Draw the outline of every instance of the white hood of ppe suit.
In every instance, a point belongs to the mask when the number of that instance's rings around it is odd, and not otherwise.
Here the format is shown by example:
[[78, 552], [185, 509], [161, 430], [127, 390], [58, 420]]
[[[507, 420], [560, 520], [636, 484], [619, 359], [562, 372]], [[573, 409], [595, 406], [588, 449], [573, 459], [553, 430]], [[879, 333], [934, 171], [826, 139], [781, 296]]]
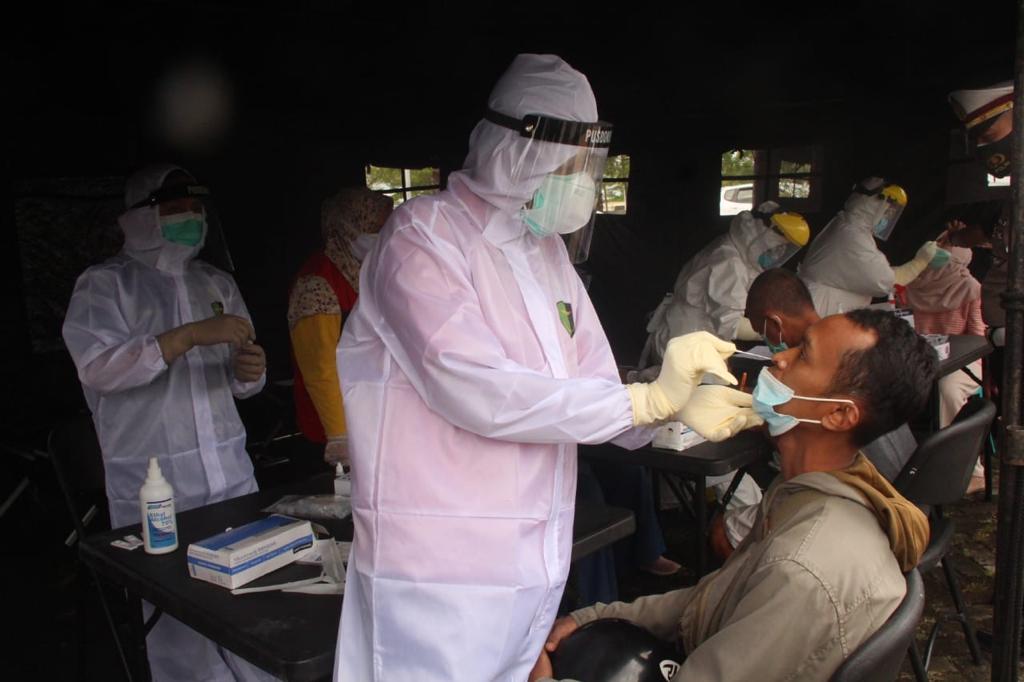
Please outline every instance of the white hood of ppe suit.
[[[569, 145], [530, 140], [521, 136], [519, 132], [482, 119], [471, 132], [468, 155], [462, 171], [453, 174], [472, 192], [505, 214], [516, 214], [529, 201], [545, 176], [574, 156], [581, 148]], [[585, 76], [554, 55], [519, 54], [494, 87], [488, 99], [488, 106], [494, 111], [520, 119], [531, 113], [573, 121], [590, 122], [598, 120], [596, 101], [592, 90]]]
[[167, 272], [181, 272], [202, 249], [208, 228], [204, 220], [203, 237], [196, 246], [187, 246], [170, 242], [163, 238], [159, 218], [159, 206], [131, 207], [162, 186], [168, 175], [177, 170], [191, 177], [189, 172], [180, 167], [168, 164], [159, 164], [150, 166], [132, 175], [126, 183], [125, 194], [126, 210], [117, 220], [125, 236], [123, 251], [131, 257], [159, 270]]

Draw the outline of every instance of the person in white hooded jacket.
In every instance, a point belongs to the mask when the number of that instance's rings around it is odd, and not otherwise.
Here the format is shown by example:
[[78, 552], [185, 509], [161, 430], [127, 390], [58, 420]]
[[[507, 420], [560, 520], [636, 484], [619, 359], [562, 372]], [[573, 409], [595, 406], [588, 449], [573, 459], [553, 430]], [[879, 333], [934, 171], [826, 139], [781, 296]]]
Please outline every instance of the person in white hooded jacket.
[[813, 241], [797, 271], [811, 293], [817, 313], [823, 317], [869, 306], [873, 297], [887, 296], [896, 284], [906, 286], [929, 267], [941, 267], [948, 259], [948, 254], [937, 247], [935, 241], [928, 241], [919, 248], [914, 258], [902, 265], [892, 266], [876, 244], [875, 239], [888, 240], [907, 202], [907, 195], [903, 188], [878, 177], [869, 177], [857, 184], [839, 212]]
[[[555, 55], [518, 55], [492, 91], [484, 119], [474, 128], [464, 169], [451, 175], [444, 192], [407, 201], [392, 214], [361, 270], [358, 302], [341, 335], [337, 362], [346, 412], [352, 473], [352, 505], [355, 534], [348, 568], [334, 679], [346, 682], [525, 680], [558, 608], [570, 562], [576, 479], [576, 444], [610, 441], [632, 448], [650, 441], [652, 430], [642, 427], [669, 419], [685, 404], [703, 373], [711, 372], [735, 384], [724, 363], [735, 347], [704, 333], [676, 339], [668, 346], [661, 374], [652, 384], [622, 385], [603, 329], [559, 235], [579, 237], [592, 218], [611, 133], [610, 126], [597, 120], [596, 101], [587, 79]], [[728, 411], [723, 439], [754, 415], [749, 405]]]
[[[148, 459], [155, 456], [174, 491], [177, 512], [257, 491], [252, 465], [245, 448], [246, 434], [233, 400], [255, 395], [265, 384], [265, 356], [255, 337], [249, 315], [232, 276], [195, 258], [205, 242], [208, 229], [204, 201], [208, 191], [180, 167], [161, 165], [145, 168], [128, 179], [125, 195], [127, 209], [118, 220], [126, 238], [121, 254], [87, 270], [78, 278], [63, 326], [63, 337], [78, 371], [103, 454], [111, 523], [114, 528], [140, 522], [139, 491], [146, 477]], [[271, 678], [257, 669], [163, 613], [147, 637], [148, 656], [154, 680], [223, 680]]]
[[661, 356], [669, 340], [680, 335], [701, 330], [708, 331], [723, 339], [760, 340], [764, 330], [754, 329], [744, 315], [747, 293], [753, 280], [764, 270], [781, 266], [806, 245], [810, 235], [809, 226], [800, 214], [782, 211], [778, 204], [768, 201], [759, 205], [756, 211], [742, 211], [733, 218], [727, 233], [717, 238], [690, 259], [679, 272], [671, 299], [667, 298], [656, 312], [648, 326], [657, 355]]

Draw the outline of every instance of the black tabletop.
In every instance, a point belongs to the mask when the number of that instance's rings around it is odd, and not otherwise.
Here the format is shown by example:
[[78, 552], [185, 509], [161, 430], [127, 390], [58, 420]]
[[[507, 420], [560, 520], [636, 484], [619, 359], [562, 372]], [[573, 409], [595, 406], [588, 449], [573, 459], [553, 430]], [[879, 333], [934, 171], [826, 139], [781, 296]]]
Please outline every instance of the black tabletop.
[[751, 429], [720, 443], [705, 442], [682, 451], [667, 450], [650, 446], [631, 451], [608, 444], [596, 446], [579, 446], [579, 455], [607, 461], [643, 465], [656, 469], [694, 476], [711, 476], [727, 474], [755, 461], [769, 452], [771, 445], [760, 429]]
[[[263, 491], [177, 514], [179, 549], [166, 555], [148, 555], [141, 549], [129, 551], [110, 546], [110, 541], [129, 533], [142, 537], [139, 524], [88, 537], [80, 546], [82, 559], [95, 567], [100, 574], [120, 584], [217, 643], [279, 677], [290, 680], [316, 680], [329, 676], [332, 672], [342, 597], [271, 592], [235, 596], [224, 588], [189, 577], [185, 555], [188, 544], [265, 516], [262, 509], [288, 493], [333, 493], [333, 480], [329, 477], [316, 477], [296, 489]], [[351, 521], [325, 522], [317, 520], [339, 539], [351, 541], [353, 530]]]
[[948, 358], [940, 362], [939, 377], [945, 376], [991, 353], [993, 349], [992, 345], [983, 337], [975, 335], [949, 335], [950, 353]]
[[[130, 533], [142, 537], [139, 524], [87, 537], [80, 545], [81, 558], [107, 578], [157, 606], [210, 639], [277, 676], [287, 680], [318, 680], [332, 674], [342, 597], [275, 592], [233, 595], [226, 589], [188, 576], [186, 556], [187, 544], [265, 516], [261, 510], [286, 494], [333, 493], [332, 477], [319, 476], [295, 486], [252, 494], [177, 514], [179, 549], [166, 555], [148, 555], [141, 549], [129, 551], [110, 546], [110, 542]], [[632, 511], [602, 506], [581, 505], [577, 510], [574, 531], [573, 560], [631, 534], [636, 528]], [[319, 521], [339, 540], [352, 540], [353, 529], [350, 518], [343, 521]], [[289, 566], [278, 571], [289, 571], [299, 567]]]

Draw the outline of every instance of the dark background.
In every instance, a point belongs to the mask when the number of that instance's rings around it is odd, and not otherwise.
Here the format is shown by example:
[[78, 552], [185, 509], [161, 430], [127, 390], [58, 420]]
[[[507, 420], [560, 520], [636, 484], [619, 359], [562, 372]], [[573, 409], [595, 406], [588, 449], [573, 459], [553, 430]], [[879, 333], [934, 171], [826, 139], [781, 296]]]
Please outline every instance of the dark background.
[[[10, 395], [20, 398], [4, 419], [12, 429], [42, 428], [83, 401], [71, 366], [60, 344], [58, 323], [74, 279], [98, 248], [97, 224], [109, 225], [120, 206], [118, 183], [141, 163], [162, 159], [180, 163], [213, 188], [237, 270], [236, 276], [277, 379], [290, 374], [285, 315], [288, 281], [318, 239], [319, 202], [342, 185], [363, 182], [363, 165], [458, 168], [491, 86], [517, 51], [555, 52], [590, 77], [603, 118], [616, 124], [612, 153], [632, 156], [628, 216], [601, 216], [590, 261], [591, 291], [620, 363], [634, 362], [644, 339], [644, 315], [654, 308], [686, 259], [728, 225], [718, 214], [720, 155], [725, 149], [817, 145], [822, 150], [821, 207], [806, 217], [817, 232], [840, 207], [854, 181], [869, 174], [885, 175], [907, 188], [911, 203], [886, 251], [898, 263], [940, 230], [951, 205], [969, 199], [981, 178], [972, 164], [950, 167], [950, 132], [956, 124], [945, 99], [951, 89], [1012, 78], [1014, 14], [1013, 3], [855, 2], [802, 5], [792, 3], [592, 6], [503, 3], [404, 5], [313, 2], [223, 2], [41, 3], [22, 8], [3, 23], [5, 150], [0, 167], [2, 338], [0, 365]], [[158, 133], [152, 114], [159, 87], [175, 65], [198, 59], [222, 72], [234, 105], [222, 135], [200, 146], [172, 145]], [[57, 220], [37, 216], [38, 242], [16, 233], [15, 206], [40, 193]], [[27, 310], [48, 306], [50, 344], [33, 343]], [[39, 278], [53, 280], [40, 292]]]
[[[908, 258], [969, 201], [995, 198], [977, 164], [950, 160], [956, 124], [945, 99], [952, 89], [989, 84], [1012, 77], [1016, 17], [1012, 2], [627, 3], [613, 4], [472, 3], [393, 4], [314, 1], [84, 2], [7, 3], [0, 21], [3, 147], [0, 156], [0, 375], [6, 398], [0, 413], [0, 597], [17, 632], [4, 645], [4, 679], [114, 679], [89, 670], [116, 670], [92, 590], [78, 584], [74, 550], [62, 544], [71, 526], [44, 450], [48, 429], [85, 406], [73, 367], [60, 341], [60, 322], [77, 273], [116, 247], [123, 179], [142, 163], [165, 160], [181, 164], [213, 188], [237, 271], [235, 275], [268, 355], [272, 380], [291, 376], [285, 313], [288, 285], [300, 263], [319, 242], [319, 202], [343, 185], [363, 183], [364, 165], [457, 169], [492, 85], [517, 52], [556, 52], [589, 77], [603, 118], [616, 124], [611, 153], [631, 155], [628, 215], [600, 216], [590, 259], [591, 293], [620, 364], [634, 363], [645, 338], [644, 319], [671, 286], [682, 263], [729, 225], [719, 214], [720, 156], [726, 150], [814, 145], [820, 150], [820, 208], [805, 214], [817, 233], [841, 206], [853, 183], [866, 175], [884, 175], [907, 188], [910, 203], [886, 250], [895, 263]], [[220, 73], [231, 96], [231, 112], [220, 135], [188, 147], [162, 136], [153, 116], [161, 87], [180, 64], [198, 62]], [[251, 447], [288, 413], [287, 391], [268, 392], [242, 404]], [[281, 467], [257, 454], [257, 477], [266, 488]], [[315, 466], [321, 453], [314, 447], [303, 461]]]

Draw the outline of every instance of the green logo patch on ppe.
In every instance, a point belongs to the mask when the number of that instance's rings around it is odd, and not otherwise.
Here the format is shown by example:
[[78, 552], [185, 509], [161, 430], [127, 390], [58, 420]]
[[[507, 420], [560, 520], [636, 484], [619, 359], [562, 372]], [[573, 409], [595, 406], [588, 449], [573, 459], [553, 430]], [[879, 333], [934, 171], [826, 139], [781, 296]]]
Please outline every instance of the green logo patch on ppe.
[[560, 300], [556, 305], [561, 323], [571, 337], [574, 337], [575, 329], [573, 314], [571, 304]]
[[222, 302], [218, 301], [211, 302], [211, 307], [215, 315], [222, 315], [224, 312], [224, 306]]

